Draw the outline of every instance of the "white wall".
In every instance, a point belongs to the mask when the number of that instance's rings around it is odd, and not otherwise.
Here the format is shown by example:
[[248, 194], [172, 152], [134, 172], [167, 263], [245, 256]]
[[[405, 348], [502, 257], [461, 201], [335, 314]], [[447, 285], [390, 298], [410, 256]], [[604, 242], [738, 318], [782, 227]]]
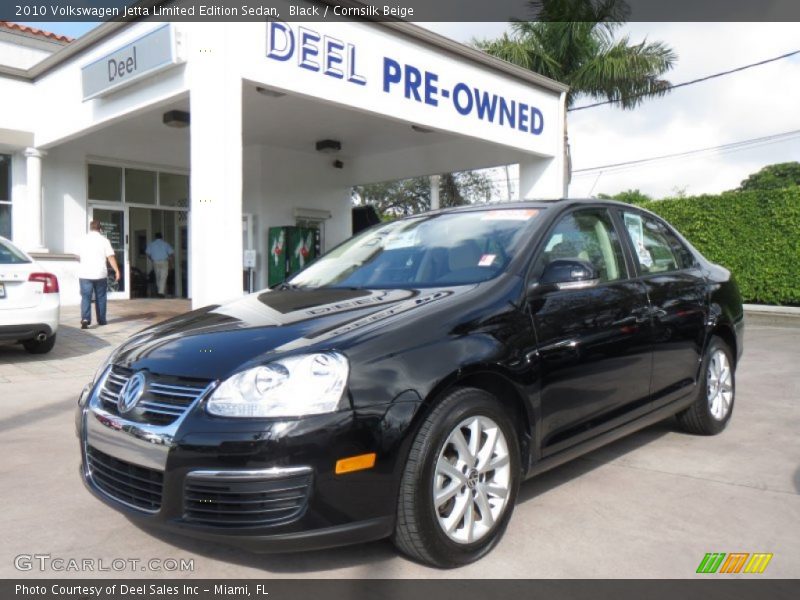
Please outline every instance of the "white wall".
[[306, 153], [265, 146], [249, 146], [244, 148], [244, 197], [243, 212], [255, 214], [257, 232], [256, 239], [258, 254], [257, 287], [266, 287], [268, 254], [267, 241], [267, 231], [270, 227], [295, 225], [294, 208], [329, 210], [333, 216], [325, 222], [325, 250], [329, 249], [351, 236], [351, 207], [349, 189], [345, 173], [332, 167], [330, 156], [314, 153]]

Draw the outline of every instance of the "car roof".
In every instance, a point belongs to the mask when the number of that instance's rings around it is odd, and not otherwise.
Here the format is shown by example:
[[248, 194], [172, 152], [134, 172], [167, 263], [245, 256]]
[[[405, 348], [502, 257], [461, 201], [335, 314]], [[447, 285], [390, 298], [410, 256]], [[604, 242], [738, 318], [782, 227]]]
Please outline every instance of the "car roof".
[[586, 204], [616, 206], [639, 208], [632, 205], [614, 200], [607, 199], [587, 198], [557, 198], [559, 199], [510, 201], [483, 203], [469, 204], [460, 206], [443, 208], [432, 211], [426, 214], [438, 214], [479, 211], [510, 209], [522, 209], [545, 208], [552, 206], [564, 206], [576, 204]]

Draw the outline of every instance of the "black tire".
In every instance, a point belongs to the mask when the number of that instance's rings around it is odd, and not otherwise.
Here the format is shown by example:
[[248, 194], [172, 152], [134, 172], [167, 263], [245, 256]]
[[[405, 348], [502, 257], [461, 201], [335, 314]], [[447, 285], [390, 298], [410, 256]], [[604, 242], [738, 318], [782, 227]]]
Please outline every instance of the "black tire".
[[42, 341], [38, 341], [34, 339], [24, 341], [23, 345], [26, 351], [32, 354], [45, 354], [50, 352], [53, 348], [55, 344], [57, 334], [53, 334]]
[[[499, 541], [512, 515], [520, 480], [520, 463], [517, 433], [507, 412], [491, 394], [475, 388], [459, 388], [449, 392], [426, 418], [415, 438], [402, 477], [399, 494], [396, 527], [392, 539], [397, 548], [412, 558], [424, 563], [443, 568], [454, 567], [470, 563], [487, 554]], [[449, 437], [465, 420], [476, 416], [491, 419], [504, 436], [508, 452], [508, 470], [507, 500], [501, 512], [476, 542], [469, 543], [456, 542], [449, 538], [440, 524], [433, 498], [437, 461]], [[479, 492], [472, 488], [481, 484], [472, 479], [467, 490], [467, 499]], [[485, 518], [480, 513], [469, 512], [480, 516], [481, 523]], [[467, 487], [461, 486], [462, 495]]]
[[[698, 435], [716, 435], [725, 429], [732, 415], [735, 399], [735, 369], [731, 349], [717, 336], [711, 338], [705, 353], [701, 367], [696, 398], [691, 406], [676, 415], [680, 427], [686, 432]], [[711, 367], [712, 356], [720, 352], [724, 354], [730, 371], [730, 385], [731, 391], [730, 402], [726, 412], [722, 418], [713, 414], [709, 397], [709, 371]]]

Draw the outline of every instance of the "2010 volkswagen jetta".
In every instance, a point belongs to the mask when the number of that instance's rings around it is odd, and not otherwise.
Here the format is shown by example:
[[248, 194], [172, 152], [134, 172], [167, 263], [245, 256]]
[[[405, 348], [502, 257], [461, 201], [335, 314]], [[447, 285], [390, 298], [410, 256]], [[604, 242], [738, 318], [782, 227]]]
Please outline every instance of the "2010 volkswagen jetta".
[[650, 212], [619, 203], [563, 200], [442, 210], [379, 225], [345, 242], [273, 290], [258, 292], [227, 304], [199, 309], [144, 330], [116, 349], [81, 395], [76, 419], [82, 454], [82, 478], [95, 496], [128, 515], [190, 535], [265, 551], [317, 548], [391, 537], [399, 549], [420, 561], [444, 567], [476, 561], [497, 543], [510, 520], [520, 481], [673, 414], [684, 429], [697, 434], [718, 434], [730, 419], [734, 401], [734, 370], [742, 352], [743, 311], [738, 289], [729, 271], [708, 261], [670, 226]]

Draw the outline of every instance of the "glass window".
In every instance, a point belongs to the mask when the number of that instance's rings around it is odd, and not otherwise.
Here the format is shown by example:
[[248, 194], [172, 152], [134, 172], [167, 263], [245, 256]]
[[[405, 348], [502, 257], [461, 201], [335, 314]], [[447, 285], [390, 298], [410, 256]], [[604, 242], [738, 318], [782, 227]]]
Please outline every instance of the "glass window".
[[12, 233], [11, 214], [12, 209], [11, 200], [11, 155], [0, 154], [0, 236], [10, 238]]
[[164, 206], [184, 207], [188, 207], [189, 191], [189, 177], [185, 175], [166, 173], [159, 173], [159, 203]]
[[638, 213], [624, 212], [623, 217], [625, 228], [630, 238], [642, 273], [648, 274], [665, 272], [688, 268], [695, 263], [694, 256], [675, 235], [671, 232], [667, 226], [657, 220]]
[[125, 203], [152, 204], [156, 204], [156, 172], [143, 170], [126, 168], [125, 171]]
[[0, 202], [5, 201], [11, 201], [11, 155], [0, 154]]
[[122, 169], [118, 167], [90, 164], [88, 168], [88, 191], [89, 199], [93, 200], [122, 201]]
[[544, 250], [537, 263], [537, 272], [541, 273], [547, 265], [554, 260], [561, 259], [581, 260], [591, 263], [601, 282], [620, 280], [627, 277], [621, 243], [607, 211], [600, 209], [574, 211], [562, 218], [548, 238]]
[[537, 209], [497, 209], [414, 217], [391, 222], [357, 235], [320, 258], [291, 278], [290, 283], [300, 287], [413, 288], [471, 284], [492, 279], [501, 273], [530, 237], [532, 225], [541, 211]]
[[14, 246], [8, 243], [0, 242], [0, 264], [14, 264], [27, 263], [31, 262], [27, 256], [20, 250]]

